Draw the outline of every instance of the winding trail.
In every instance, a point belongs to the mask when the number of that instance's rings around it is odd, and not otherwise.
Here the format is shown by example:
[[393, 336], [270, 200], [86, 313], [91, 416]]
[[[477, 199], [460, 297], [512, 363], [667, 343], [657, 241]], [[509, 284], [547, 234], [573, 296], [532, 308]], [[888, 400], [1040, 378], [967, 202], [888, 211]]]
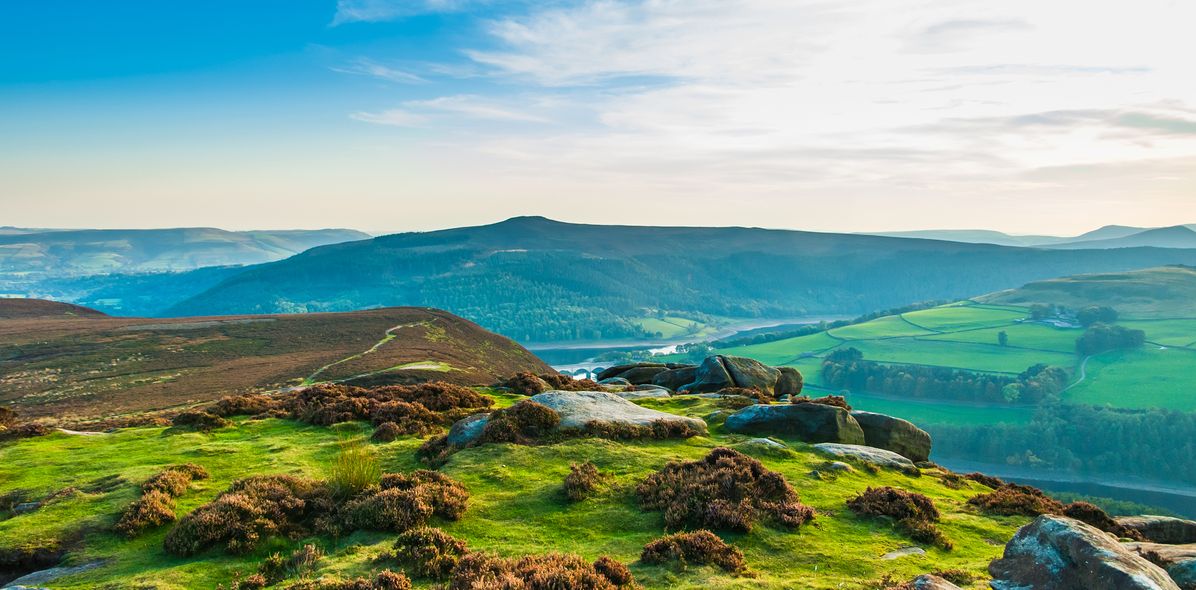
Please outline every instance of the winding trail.
[[1078, 372], [1078, 379], [1063, 389], [1060, 393], [1066, 392], [1082, 382], [1086, 379], [1086, 367], [1092, 356], [1089, 355], [1084, 357], [1079, 365]]
[[395, 338], [394, 332], [401, 329], [424, 325], [428, 322], [415, 322], [417, 323], [402, 324], [394, 326], [386, 330], [382, 339], [368, 349], [364, 351], [322, 366], [303, 380], [302, 385], [310, 385], [316, 382], [317, 377], [324, 372], [329, 369], [340, 364], [355, 360], [376, 351], [382, 346], [391, 340]]

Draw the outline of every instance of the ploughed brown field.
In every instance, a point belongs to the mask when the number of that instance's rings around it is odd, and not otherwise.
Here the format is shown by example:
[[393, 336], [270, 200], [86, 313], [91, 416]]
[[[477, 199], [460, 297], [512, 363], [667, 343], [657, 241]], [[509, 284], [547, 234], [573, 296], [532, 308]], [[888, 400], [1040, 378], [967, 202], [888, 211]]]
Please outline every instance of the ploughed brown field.
[[348, 380], [354, 383], [399, 383], [436, 379], [466, 385], [487, 385], [519, 371], [546, 372], [551, 368], [515, 342], [447, 312], [429, 308], [400, 307], [343, 313], [167, 318], [123, 318], [72, 305], [45, 301], [14, 299], [0, 301], [0, 405], [11, 406], [26, 417], [53, 416], [66, 422], [192, 405], [236, 393], [273, 390], [311, 382]]

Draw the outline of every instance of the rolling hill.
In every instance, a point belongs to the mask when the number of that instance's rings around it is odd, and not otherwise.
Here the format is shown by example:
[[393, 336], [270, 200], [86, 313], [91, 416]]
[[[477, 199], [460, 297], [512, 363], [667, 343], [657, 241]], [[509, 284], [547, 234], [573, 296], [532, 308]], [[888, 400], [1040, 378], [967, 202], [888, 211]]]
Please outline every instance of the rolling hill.
[[201, 267], [254, 264], [281, 259], [316, 246], [368, 238], [368, 234], [346, 229], [259, 231], [232, 232], [213, 228], [188, 228], [129, 230], [30, 230], [26, 232], [16, 228], [0, 233], [0, 280], [87, 275], [107, 273], [135, 273], [185, 271]]
[[118, 318], [60, 303], [0, 299], [0, 404], [9, 405], [30, 416], [54, 416], [65, 420], [193, 404], [236, 392], [264, 390], [320, 381], [402, 381], [421, 377], [472, 385], [486, 385], [518, 371], [547, 372], [548, 366], [517, 344], [443, 311], [424, 308], [389, 308], [349, 313], [168, 319]]
[[525, 216], [486, 226], [394, 235], [316, 248], [285, 260], [248, 268], [163, 312], [175, 315], [340, 311], [392, 305], [423, 305], [445, 309], [524, 342], [644, 336], [641, 320], [661, 310], [683, 317], [792, 317], [807, 314], [858, 314], [924, 300], [957, 299], [1075, 272], [1105, 272], [1179, 263], [1196, 264], [1196, 250], [1142, 248], [1107, 251], [1030, 249], [903, 238], [758, 229], [578, 225]]
[[1052, 248], [1100, 248], [1104, 249], [1119, 248], [1149, 247], [1164, 248], [1196, 248], [1196, 231], [1186, 226], [1181, 225], [1172, 227], [1151, 229], [1115, 238], [1071, 241], [1063, 243], [1046, 245]]
[[1076, 309], [1089, 305], [1105, 305], [1117, 309], [1123, 318], [1150, 319], [1196, 317], [1196, 267], [1169, 266], [1124, 272], [1088, 274], [1031, 282], [1019, 288], [994, 293], [976, 298], [979, 302], [1011, 305], [1054, 304]]

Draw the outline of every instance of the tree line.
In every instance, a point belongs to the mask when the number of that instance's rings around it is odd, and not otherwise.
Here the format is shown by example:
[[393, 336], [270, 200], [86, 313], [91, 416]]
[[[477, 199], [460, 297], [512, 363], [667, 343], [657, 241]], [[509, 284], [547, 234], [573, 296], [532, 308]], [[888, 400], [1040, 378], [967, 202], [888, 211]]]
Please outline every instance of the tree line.
[[1034, 365], [1016, 376], [977, 372], [943, 367], [881, 363], [864, 360], [862, 352], [854, 348], [834, 350], [822, 363], [822, 375], [825, 383], [834, 388], [907, 397], [1007, 403], [1038, 403], [1056, 398], [1070, 380], [1066, 370], [1041, 364]]

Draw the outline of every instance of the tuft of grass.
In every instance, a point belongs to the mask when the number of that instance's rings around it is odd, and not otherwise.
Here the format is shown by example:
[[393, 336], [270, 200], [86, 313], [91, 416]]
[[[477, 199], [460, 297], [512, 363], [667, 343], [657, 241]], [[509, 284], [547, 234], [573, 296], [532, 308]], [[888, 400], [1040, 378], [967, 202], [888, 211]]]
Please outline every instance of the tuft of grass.
[[342, 498], [352, 497], [370, 486], [378, 483], [382, 475], [381, 464], [375, 450], [359, 439], [346, 439], [341, 442], [340, 447], [328, 475], [328, 482], [334, 494]]

